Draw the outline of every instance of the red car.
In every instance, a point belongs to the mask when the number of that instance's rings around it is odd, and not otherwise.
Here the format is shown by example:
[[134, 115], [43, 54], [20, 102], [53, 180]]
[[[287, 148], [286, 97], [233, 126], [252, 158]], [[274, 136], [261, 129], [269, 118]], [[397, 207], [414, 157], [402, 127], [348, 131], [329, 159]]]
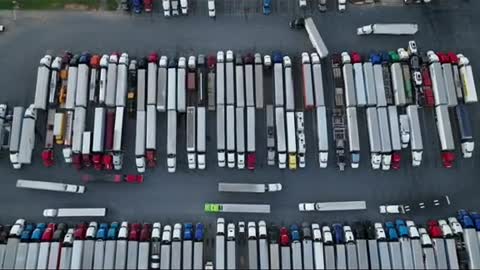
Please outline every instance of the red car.
[[442, 164], [444, 168], [452, 168], [454, 164], [455, 158], [455, 154], [452, 152], [450, 152], [446, 151], [441, 153]]
[[431, 220], [430, 222], [429, 220], [427, 224], [428, 226], [427, 230], [431, 238], [443, 238], [443, 234], [441, 229], [437, 221], [435, 220]]
[[142, 225], [144, 226], [143, 227], [140, 233], [140, 241], [143, 242], [150, 242], [151, 236], [151, 224], [146, 223]]
[[216, 56], [212, 55], [209, 55], [207, 59], [207, 65], [209, 70], [215, 70], [216, 64]]
[[52, 149], [45, 149], [42, 153], [42, 159], [44, 166], [48, 168], [48, 167], [52, 167], [54, 164], [54, 154]]
[[256, 166], [256, 156], [255, 152], [251, 152], [253, 153], [247, 153], [247, 168], [250, 170], [255, 170]]
[[141, 228], [141, 224], [137, 223], [133, 223], [130, 228], [128, 240], [131, 241], [139, 241]]
[[280, 245], [283, 246], [289, 246], [290, 244], [290, 235], [288, 229], [286, 227], [282, 227], [280, 230]]
[[400, 168], [401, 158], [401, 153], [397, 152], [395, 152], [392, 154], [392, 158], [391, 165], [392, 169], [397, 170], [401, 169]]
[[42, 236], [41, 241], [44, 242], [48, 242], [52, 241], [53, 235], [55, 231], [56, 227], [56, 224], [54, 223], [49, 223], [47, 227]]
[[144, 5], [144, 8], [145, 12], [152, 12], [153, 8], [153, 0], [145, 0], [143, 1]]

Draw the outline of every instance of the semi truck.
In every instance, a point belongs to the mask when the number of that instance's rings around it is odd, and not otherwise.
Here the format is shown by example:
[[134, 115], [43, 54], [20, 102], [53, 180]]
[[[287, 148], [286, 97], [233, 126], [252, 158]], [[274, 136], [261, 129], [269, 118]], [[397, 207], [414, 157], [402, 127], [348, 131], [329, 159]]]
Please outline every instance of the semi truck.
[[396, 106], [387, 106], [389, 122], [392, 150], [392, 154], [391, 167], [395, 170], [400, 169], [401, 158], [401, 154], [402, 146], [400, 129], [399, 124], [399, 119], [397, 110]]
[[83, 251], [87, 227], [88, 226], [84, 223], [79, 223], [81, 224], [78, 224], [74, 232], [73, 237], [73, 242], [71, 252], [71, 260], [69, 269], [82, 269], [82, 265]]
[[341, 56], [342, 60], [342, 68], [344, 84], [344, 89], [345, 103], [346, 107], [353, 107], [357, 106], [355, 83], [353, 72], [353, 68], [350, 56], [347, 52], [343, 52]]
[[[414, 91], [414, 87], [411, 81], [415, 82], [414, 76], [420, 75], [418, 68], [419, 66], [418, 62], [419, 62], [417, 55], [413, 54], [411, 58], [409, 53], [403, 48], [399, 48], [397, 51], [401, 65], [402, 72], [404, 81], [405, 95], [407, 105], [408, 104], [413, 104], [415, 94]], [[413, 72], [413, 77], [410, 67], [409, 63], [413, 63], [412, 64]], [[416, 85], [419, 84], [417, 80]]]
[[76, 185], [68, 184], [53, 182], [40, 181], [32, 180], [18, 179], [16, 185], [17, 188], [35, 189], [40, 190], [44, 190], [61, 192], [74, 193], [84, 193], [85, 189], [85, 187], [80, 185]]
[[170, 256], [171, 246], [171, 238], [172, 238], [171, 234], [172, 234], [170, 225], [165, 225], [163, 230], [162, 237], [160, 255], [160, 269], [170, 269], [170, 264], [171, 260]]
[[117, 70], [116, 92], [115, 103], [116, 106], [124, 107], [126, 106], [127, 92], [128, 83], [129, 63], [129, 58], [128, 54], [124, 53], [122, 53], [119, 60]]
[[372, 169], [376, 170], [380, 168], [382, 161], [382, 145], [379, 126], [377, 110], [375, 107], [368, 107], [366, 110], [367, 124], [369, 139]]
[[432, 51], [428, 51], [427, 53], [429, 64], [429, 68], [431, 77], [434, 96], [435, 102], [435, 106], [442, 105], [448, 105], [448, 101], [445, 84], [445, 81], [443, 77], [443, 73], [441, 65], [439, 61], [439, 57]]
[[112, 269], [124, 269], [126, 268], [127, 256], [127, 251], [129, 228], [129, 224], [125, 221], [121, 223], [120, 228], [118, 231], [118, 237], [117, 237], [115, 253], [114, 260], [114, 268]]
[[[255, 222], [248, 222], [248, 228], [247, 226], [248, 234], [248, 268], [251, 269], [258, 269], [258, 253], [257, 238], [257, 234]], [[228, 269], [228, 264], [227, 267]]]
[[[45, 137], [45, 141], [44, 148], [42, 152], [42, 160], [45, 167], [50, 167], [54, 165], [54, 156], [53, 154], [54, 138], [63, 144], [64, 122], [64, 113], [55, 113], [55, 109], [48, 109], [47, 114], [47, 121]], [[2, 105], [5, 107], [0, 107], [1, 113], [0, 124], [1, 129], [0, 134], [0, 141], [4, 142], [3, 137], [4, 124], [3, 126], [6, 111], [6, 105]]]
[[150, 268], [149, 267], [150, 245], [151, 239], [152, 227], [149, 223], [144, 223], [143, 226], [142, 230], [140, 232], [138, 248], [138, 260], [137, 269], [145, 270]]
[[197, 108], [197, 127], [196, 125], [197, 133], [196, 131], [197, 137], [197, 164], [199, 169], [204, 170], [206, 167], [206, 109], [204, 106], [200, 106], [198, 107]]
[[220, 182], [219, 184], [218, 182], [218, 191], [221, 192], [237, 192], [258, 193], [273, 192], [277, 192], [282, 190], [282, 185], [278, 183], [266, 184], [258, 184], [236, 183], [224, 183]]
[[113, 156], [112, 158], [113, 150], [114, 131], [115, 121], [115, 109], [111, 108], [108, 108], [106, 112], [105, 134], [104, 151], [105, 153], [102, 158], [102, 164], [104, 169], [107, 170], [113, 170]]
[[182, 259], [181, 261], [182, 253], [182, 224], [178, 223], [177, 222], [174, 226], [173, 235], [172, 233], [171, 252], [171, 269], [181, 269], [181, 265]]
[[295, 102], [294, 95], [293, 82], [292, 65], [290, 57], [284, 55], [283, 60], [284, 71], [285, 89], [285, 106], [286, 112], [293, 112], [295, 109]]
[[227, 150], [227, 165], [230, 169], [235, 167], [235, 135], [236, 137], [235, 128], [236, 123], [235, 120], [235, 109], [234, 105], [227, 105], [226, 108], [226, 140], [227, 146], [226, 144]]
[[223, 51], [219, 51], [217, 54], [216, 61], [216, 74], [215, 72], [216, 80], [216, 102], [217, 106], [220, 105], [225, 105], [225, 56]]
[[205, 203], [205, 205], [204, 209], [206, 213], [270, 213], [270, 205], [268, 204], [238, 204], [218, 203]]
[[58, 95], [59, 93], [56, 91], [59, 89], [60, 81], [60, 71], [62, 63], [62, 57], [58, 56], [56, 56], [51, 65], [51, 70], [49, 87], [48, 102], [49, 106], [53, 106], [59, 104]]
[[386, 107], [378, 107], [377, 110], [379, 124], [381, 144], [382, 146], [382, 170], [390, 170], [392, 157], [392, 147], [390, 130], [388, 116]]
[[146, 165], [145, 156], [145, 151], [146, 137], [145, 133], [146, 127], [146, 112], [144, 111], [137, 111], [136, 127], [135, 148], [135, 159], [136, 167], [138, 172], [141, 173], [145, 172]]
[[353, 69], [355, 85], [355, 89], [357, 106], [362, 107], [366, 105], [367, 105], [367, 98], [365, 86], [365, 82], [362, 61], [362, 59], [359, 53], [354, 52], [352, 53], [351, 54], [351, 62], [353, 65]]
[[167, 76], [168, 60], [167, 56], [161, 56], [158, 66], [158, 80], [157, 89], [157, 110], [160, 112], [164, 112], [166, 111], [167, 99]]
[[72, 111], [67, 111], [66, 114], [65, 130], [64, 137], [64, 144], [63, 142], [64, 147], [62, 151], [63, 156], [66, 163], [72, 163], [72, 136], [74, 112]]
[[275, 110], [275, 121], [276, 133], [275, 131], [276, 137], [276, 144], [278, 156], [278, 165], [280, 169], [285, 169], [287, 165], [287, 147], [286, 142], [285, 119], [285, 115], [284, 108], [282, 107], [276, 107]]
[[[141, 226], [139, 223], [136, 223], [131, 225], [128, 237], [126, 260], [127, 258], [126, 264], [126, 268], [124, 269], [136, 269], [139, 261], [138, 254], [139, 256], [139, 245]], [[151, 106], [155, 107], [155, 104]], [[155, 71], [156, 73], [156, 68]]]
[[101, 56], [100, 63], [100, 68], [99, 87], [99, 96], [98, 100], [100, 104], [104, 104], [105, 103], [107, 87], [107, 82], [108, 64], [109, 56], [105, 54]]
[[103, 260], [103, 269], [114, 269], [115, 261], [115, 253], [116, 249], [117, 239], [119, 228], [119, 224], [116, 222], [112, 222], [108, 231], [107, 235], [107, 239], [105, 245], [105, 254]]
[[116, 107], [115, 114], [115, 118], [113, 138], [113, 154], [112, 152], [113, 158], [113, 165], [115, 170], [121, 170], [123, 166], [123, 152], [122, 148], [123, 142], [122, 144], [123, 132], [123, 123], [124, 119], [125, 107], [118, 106], [120, 107]]
[[312, 67], [310, 59], [310, 55], [306, 52], [302, 52], [302, 85], [303, 89], [304, 109], [307, 110], [312, 110], [315, 105], [313, 85], [312, 74]]
[[275, 128], [274, 124], [275, 124], [274, 120], [275, 116], [274, 111], [274, 106], [270, 104], [266, 104], [266, 129], [267, 145], [266, 143], [267, 149], [267, 164], [271, 166], [275, 165]]
[[471, 158], [473, 154], [474, 146], [474, 140], [473, 133], [470, 116], [466, 106], [462, 104], [458, 104], [455, 109], [458, 126], [459, 134], [462, 152], [464, 158]]
[[177, 112], [173, 110], [169, 110], [167, 113], [167, 166], [168, 172], [172, 173], [175, 172], [176, 168], [176, 154], [177, 132]]
[[157, 83], [158, 85], [157, 77], [158, 71], [159, 73], [158, 67], [159, 57], [157, 53], [154, 52], [149, 55], [148, 59], [147, 74], [147, 105], [157, 105]]
[[321, 65], [320, 60], [320, 58], [317, 53], [313, 53], [310, 55], [311, 59], [312, 73], [315, 103], [317, 107], [324, 106], [325, 106], [324, 97], [323, 78]]
[[146, 111], [146, 96], [147, 92], [146, 88], [147, 78], [147, 70], [146, 72], [147, 65], [147, 61], [145, 58], [141, 58], [138, 63], [137, 76], [137, 98], [136, 96], [137, 102], [137, 106], [136, 108], [137, 112], [140, 111]]
[[82, 154], [83, 138], [83, 134], [85, 130], [86, 120], [86, 107], [75, 107], [73, 123], [72, 148], [71, 146], [72, 152], [72, 160], [73, 166], [77, 169], [81, 169], [82, 165]]
[[418, 107], [415, 105], [409, 105], [406, 109], [409, 120], [410, 126], [410, 142], [412, 157], [412, 166], [416, 167], [420, 166], [422, 161], [423, 147], [423, 143], [419, 117], [418, 112]]
[[186, 111], [186, 58], [184, 57], [180, 57], [178, 61], [177, 76], [177, 87], [176, 91], [177, 97], [177, 111], [181, 113]]
[[457, 54], [458, 60], [459, 58], [458, 64], [463, 88], [463, 92], [464, 102], [467, 103], [473, 103], [478, 101], [476, 89], [475, 82], [473, 75], [472, 67], [471, 67], [469, 59], [462, 54]]
[[156, 167], [156, 142], [157, 116], [156, 118], [157, 113], [155, 104], [147, 105], [146, 120], [146, 145], [145, 143], [146, 150], [145, 154], [146, 158], [147, 167], [152, 168]]
[[449, 116], [448, 107], [445, 105], [439, 105], [435, 107], [435, 114], [437, 129], [439, 137], [441, 149], [441, 156], [442, 164], [444, 168], [449, 168], [453, 167], [455, 159], [454, 150], [455, 152], [455, 146], [451, 124]]
[[105, 99], [105, 104], [110, 107], [115, 106], [116, 90], [117, 77], [118, 63], [119, 57], [118, 53], [115, 52], [110, 55], [108, 63], [107, 78], [106, 90]]
[[389, 51], [390, 61], [390, 68], [392, 84], [392, 88], [394, 96], [395, 106], [403, 106], [407, 103], [406, 100], [406, 96], [404, 80], [402, 69], [399, 56], [396, 51]]
[[235, 60], [235, 95], [234, 100], [235, 98], [235, 104], [237, 108], [244, 108], [245, 106], [245, 95], [246, 97], [245, 88], [244, 66], [242, 58], [239, 55]]
[[35, 95], [34, 102], [34, 108], [39, 109], [45, 110], [47, 107], [47, 100], [49, 92], [50, 78], [50, 70], [52, 62], [52, 56], [48, 54], [41, 58], [39, 65], [37, 69], [37, 78]]
[[447, 54], [443, 53], [436, 53], [442, 68], [443, 73], [444, 83], [447, 98], [447, 102], [449, 107], [453, 107], [457, 105], [458, 103], [457, 95], [456, 91], [455, 82], [453, 76], [453, 71], [450, 57]]
[[196, 109], [194, 106], [188, 106], [187, 108], [186, 121], [186, 142], [187, 160], [189, 169], [195, 169], [196, 167], [196, 162], [197, 160], [196, 153]]
[[245, 86], [245, 101], [246, 107], [255, 107], [255, 97], [254, 68], [254, 57], [252, 54], [247, 54], [244, 58], [245, 67], [244, 65]]
[[203, 251], [204, 231], [204, 225], [200, 223], [197, 223], [196, 226], [195, 233], [195, 237], [193, 251], [194, 255], [193, 256], [193, 269], [201, 269], [203, 266]]
[[105, 249], [107, 238], [109, 227], [108, 229], [108, 224], [104, 223], [101, 223], [97, 231], [95, 237], [94, 249], [93, 264], [93, 269], [103, 269], [105, 253]]
[[65, 108], [68, 109], [74, 109], [75, 104], [76, 90], [77, 85], [78, 67], [79, 60], [80, 56], [76, 54], [71, 58], [68, 68], [68, 78], [65, 104]]
[[257, 109], [263, 109], [264, 107], [264, 95], [263, 74], [263, 69], [262, 56], [258, 53], [257, 52], [254, 56], [254, 61], [255, 65], [254, 66], [255, 74], [254, 79], [255, 83], [254, 87], [255, 95], [255, 105]]
[[254, 106], [250, 106], [248, 107], [247, 108], [247, 121], [246, 125], [247, 141], [247, 168], [250, 170], [254, 170], [256, 166], [256, 140], [255, 135], [256, 131], [255, 116], [255, 108]]
[[372, 62], [364, 62], [363, 65], [364, 78], [366, 95], [366, 105], [369, 106], [376, 106], [377, 104], [377, 96], [375, 87], [375, 83], [374, 72]]
[[357, 28], [357, 35], [368, 35], [372, 34], [379, 35], [414, 35], [418, 30], [418, 25], [409, 23], [393, 23], [383, 24], [378, 23], [372, 24], [367, 25]]
[[90, 53], [83, 53], [80, 57], [77, 72], [77, 82], [75, 96], [75, 107], [86, 107], [88, 98], [90, 68], [89, 66], [91, 58]]
[[95, 248], [95, 240], [96, 234], [98, 227], [98, 223], [96, 222], [90, 222], [86, 231], [82, 259], [82, 264], [81, 268], [84, 269], [92, 269], [93, 265], [94, 256]]
[[183, 240], [182, 261], [182, 268], [185, 269], [192, 269], [193, 261], [193, 238], [194, 240], [193, 224], [191, 223], [185, 223], [184, 225], [183, 236]]
[[106, 108], [102, 107], [95, 108], [94, 121], [94, 130], [93, 137], [92, 152], [93, 154], [92, 159], [93, 165], [96, 170], [101, 170], [103, 166], [102, 162], [104, 151], [105, 134], [106, 112]]
[[98, 102], [99, 94], [99, 84], [100, 66], [100, 62], [101, 56], [99, 55], [93, 55], [90, 60], [90, 65], [91, 71], [90, 69], [89, 90], [89, 101], [92, 102]]
[[283, 107], [284, 105], [284, 80], [283, 63], [283, 59], [281, 54], [277, 52], [273, 55], [274, 65], [274, 103], [275, 107]]
[[297, 128], [297, 145], [298, 163], [300, 168], [304, 168], [306, 165], [306, 142], [305, 138], [304, 117], [304, 112], [296, 112], [295, 115], [296, 124]]
[[19, 161], [19, 154], [21, 137], [22, 129], [22, 124], [25, 110], [24, 107], [18, 106], [13, 108], [13, 113], [11, 129], [10, 136], [9, 153], [10, 161], [14, 169], [21, 169], [21, 164]]
[[226, 266], [225, 259], [225, 228], [225, 220], [222, 218], [218, 218], [217, 221], [217, 226], [215, 240], [215, 265], [216, 269], [225, 269], [225, 264]]
[[44, 209], [43, 214], [44, 217], [98, 217], [103, 217], [106, 215], [107, 209], [105, 208], [59, 208], [57, 209]]
[[61, 224], [58, 224], [56, 229], [53, 233], [52, 239], [50, 244], [50, 248], [48, 254], [48, 262], [46, 270], [47, 269], [56, 269], [59, 267], [60, 255], [61, 248], [63, 244], [64, 243], [62, 243], [67, 232], [67, 225], [63, 223], [59, 223]]
[[311, 17], [308, 17], [304, 20], [305, 24], [305, 28], [310, 40], [310, 41], [320, 57], [325, 59], [328, 55], [328, 50], [326, 46]]
[[225, 151], [226, 150], [225, 145], [225, 105], [223, 105], [217, 104], [216, 118], [217, 132], [217, 156], [218, 166], [221, 167], [225, 167], [225, 163], [226, 158]]
[[32, 154], [35, 144], [35, 124], [37, 117], [36, 109], [32, 103], [25, 111], [24, 117], [22, 123], [19, 151], [18, 159], [19, 163], [24, 164], [31, 164], [32, 158]]
[[[245, 113], [243, 107], [237, 107], [235, 110], [235, 116], [236, 124], [235, 128], [236, 132], [236, 142], [237, 164], [237, 168], [240, 169], [244, 169], [245, 167], [245, 121], [244, 117]], [[227, 111], [227, 116], [228, 116], [228, 112]], [[229, 121], [228, 117], [227, 120], [228, 121]]]
[[[376, 103], [377, 107], [383, 107], [387, 106], [387, 100], [386, 96], [385, 83], [383, 77], [383, 69], [382, 65], [381, 56], [377, 54], [372, 54], [370, 57], [371, 62], [373, 66], [373, 76], [376, 93]], [[365, 68], [365, 63], [364, 66]]]
[[316, 118], [317, 122], [316, 122], [318, 146], [318, 154], [319, 164], [320, 168], [326, 168], [328, 164], [328, 152], [329, 148], [328, 143], [327, 117], [327, 115], [325, 106], [320, 106], [316, 108]]
[[288, 166], [290, 170], [295, 170], [297, 167], [297, 155], [296, 134], [295, 117], [295, 113], [287, 110], [286, 115], [286, 126], [287, 140], [288, 162]]
[[347, 107], [346, 109], [347, 121], [348, 141], [351, 158], [351, 168], [358, 168], [360, 160], [360, 144], [358, 128], [357, 111], [355, 107]]

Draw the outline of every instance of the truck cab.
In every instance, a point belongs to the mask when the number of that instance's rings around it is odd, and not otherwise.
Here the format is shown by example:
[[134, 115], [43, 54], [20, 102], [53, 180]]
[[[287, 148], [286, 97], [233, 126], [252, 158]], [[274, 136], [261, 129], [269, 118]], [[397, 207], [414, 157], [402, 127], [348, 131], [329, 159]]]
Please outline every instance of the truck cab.
[[210, 18], [215, 18], [216, 16], [215, 4], [215, 0], [208, 0], [208, 13]]
[[263, 0], [263, 14], [266, 15], [270, 15], [271, 13], [271, 4], [272, 0]]
[[162, 0], [162, 5], [164, 13], [165, 18], [166, 17], [170, 17], [171, 13], [171, 11], [170, 0]]
[[182, 15], [188, 15], [188, 0], [180, 0], [180, 3]]

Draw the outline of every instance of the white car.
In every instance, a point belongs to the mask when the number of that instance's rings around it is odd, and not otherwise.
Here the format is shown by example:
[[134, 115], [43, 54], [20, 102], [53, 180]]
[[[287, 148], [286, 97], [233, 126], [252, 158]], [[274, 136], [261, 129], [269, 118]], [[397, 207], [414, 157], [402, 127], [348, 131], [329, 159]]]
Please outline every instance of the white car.
[[227, 226], [227, 240], [231, 240], [234, 241], [235, 239], [235, 224], [233, 223], [229, 223]]
[[96, 233], [98, 226], [97, 222], [90, 222], [86, 232], [86, 238], [89, 239], [94, 239], [96, 237]]
[[23, 219], [18, 219], [15, 223], [11, 228], [9, 234], [9, 236], [15, 236], [20, 237], [23, 230], [25, 224], [25, 220]]
[[174, 226], [173, 235], [172, 240], [175, 241], [179, 241], [181, 240], [182, 224], [178, 223], [177, 222]]
[[405, 207], [402, 205], [381, 205], [379, 208], [381, 214], [405, 214]]
[[375, 231], [375, 235], [376, 239], [382, 241], [386, 240], [386, 234], [383, 227], [381, 223], [375, 223], [374, 225]]
[[170, 225], [165, 225], [163, 230], [162, 239], [162, 243], [167, 244], [171, 242], [171, 231], [172, 229]]
[[304, 212], [315, 211], [315, 203], [299, 203], [299, 210], [300, 212]]
[[214, 18], [216, 17], [215, 0], [208, 0], [208, 13], [210, 18]]
[[324, 241], [324, 244], [333, 244], [333, 236], [331, 232], [331, 230], [329, 226], [323, 226], [322, 229], [323, 237]]
[[224, 235], [225, 233], [225, 222], [224, 218], [218, 218], [217, 221], [217, 235]]
[[256, 234], [256, 227], [255, 222], [248, 222], [248, 239], [256, 239], [257, 235]]
[[316, 241], [321, 241], [322, 239], [322, 235], [319, 224], [315, 223], [314, 222], [311, 226], [313, 233], [313, 240]]
[[262, 220], [258, 222], [258, 228], [259, 234], [259, 238], [266, 238], [267, 236], [267, 231], [266, 222], [263, 220]]
[[264, 55], [264, 60], [263, 62], [265, 67], [271, 67], [272, 65], [272, 60], [270, 55]]

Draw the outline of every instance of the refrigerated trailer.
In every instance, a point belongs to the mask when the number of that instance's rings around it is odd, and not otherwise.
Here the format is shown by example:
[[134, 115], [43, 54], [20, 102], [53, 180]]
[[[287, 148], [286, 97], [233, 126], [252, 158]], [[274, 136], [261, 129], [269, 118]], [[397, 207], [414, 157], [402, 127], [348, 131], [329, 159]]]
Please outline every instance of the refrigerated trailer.
[[400, 130], [399, 123], [399, 119], [397, 109], [397, 107], [392, 105], [387, 107], [389, 120], [390, 133], [391, 137], [392, 151], [392, 162], [391, 162], [393, 169], [397, 170], [400, 168], [401, 154], [402, 146]]
[[102, 167], [102, 157], [104, 153], [105, 132], [106, 120], [106, 108], [102, 107], [95, 108], [94, 121], [94, 128], [92, 150], [93, 155], [92, 160], [95, 168], [99, 171]]
[[466, 106], [462, 104], [458, 104], [455, 109], [457, 121], [458, 121], [458, 127], [460, 138], [461, 147], [464, 158], [471, 158], [473, 154], [474, 146], [474, 140], [472, 126], [470, 117]]
[[384, 106], [377, 109], [378, 119], [379, 122], [380, 136], [382, 148], [382, 170], [389, 170], [391, 165], [391, 161], [392, 157], [391, 158], [392, 149], [391, 138], [388, 117], [387, 110]]
[[[235, 111], [235, 119], [236, 123], [235, 127], [236, 133], [236, 145], [237, 161], [237, 165], [238, 169], [244, 169], [245, 167], [245, 121], [244, 116], [245, 112], [244, 111], [245, 109], [241, 107], [237, 107]], [[226, 120], [229, 121], [229, 119]]]
[[[226, 85], [225, 92], [225, 99], [226, 105], [234, 105], [235, 103], [235, 73], [233, 53], [232, 51], [227, 51], [226, 55], [225, 74], [225, 81]], [[216, 93], [220, 96], [222, 94]], [[217, 101], [218, 103], [218, 98]]]
[[34, 108], [34, 104], [31, 104], [26, 110], [23, 118], [21, 132], [19, 150], [18, 160], [20, 164], [31, 164], [32, 158], [32, 154], [35, 144], [35, 124], [37, 117], [36, 109]]
[[124, 53], [122, 53], [119, 60], [117, 73], [116, 90], [115, 105], [118, 106], [126, 106], [127, 90], [128, 85], [128, 81], [129, 61], [128, 54]]
[[435, 107], [435, 114], [437, 129], [439, 137], [441, 149], [441, 155], [442, 163], [445, 168], [451, 168], [454, 162], [455, 156], [454, 157], [455, 146], [451, 124], [447, 105], [440, 105]]
[[357, 53], [352, 53], [351, 57], [352, 55], [353, 70], [355, 82], [355, 89], [357, 105], [362, 107], [366, 105], [367, 105], [367, 98], [365, 86], [365, 82], [363, 69], [362, 60], [359, 54]]
[[225, 59], [223, 51], [219, 51], [217, 54], [216, 75], [215, 73], [216, 79], [216, 105], [225, 105]]
[[183, 113], [181, 112], [186, 112], [186, 58], [184, 57], [180, 57], [178, 62], [177, 75], [177, 87], [176, 91], [177, 95], [177, 111]]
[[75, 107], [86, 107], [87, 103], [89, 86], [89, 77], [90, 67], [89, 69], [90, 55], [87, 53], [81, 55], [80, 60], [77, 71], [77, 80], [75, 96]]
[[123, 149], [122, 151], [123, 126], [125, 107], [116, 107], [115, 115], [115, 119], [113, 139], [113, 165], [115, 170], [121, 170], [123, 166]]
[[76, 91], [77, 81], [78, 71], [78, 67], [79, 55], [74, 55], [71, 59], [68, 68], [68, 72], [67, 91], [65, 103], [65, 108], [68, 109], [74, 109], [75, 103]]
[[234, 238], [232, 239], [227, 238], [226, 247], [226, 269], [231, 270], [236, 269], [236, 242]]
[[353, 72], [353, 67], [351, 61], [351, 59], [347, 52], [343, 52], [342, 55], [342, 68], [344, 84], [344, 91], [345, 101], [346, 107], [353, 107], [357, 106], [356, 93], [355, 88], [355, 84]]
[[158, 60], [158, 55], [156, 53], [152, 53], [149, 57], [148, 61], [147, 72], [147, 105], [157, 105], [157, 84], [159, 83], [157, 80], [158, 66], [157, 66], [159, 59]]
[[[246, 59], [244, 68], [245, 84], [245, 99], [246, 103], [245, 103], [247, 107], [255, 107], [255, 98], [254, 77], [254, 67], [253, 62], [248, 62]], [[245, 58], [247, 59], [250, 57], [248, 56]]]
[[463, 92], [464, 102], [467, 103], [471, 103], [476, 102], [478, 101], [476, 89], [475, 82], [473, 75], [472, 67], [471, 67], [469, 59], [462, 54], [456, 54], [459, 59], [459, 67], [460, 75], [463, 86]]
[[247, 137], [247, 165], [248, 169], [252, 170], [255, 169], [256, 163], [256, 140], [255, 135], [256, 131], [255, 116], [255, 107], [247, 107], [246, 131]]
[[449, 107], [453, 107], [457, 105], [458, 103], [457, 96], [454, 79], [453, 76], [453, 71], [450, 57], [446, 54], [442, 53], [437, 53], [442, 68], [445, 88], [447, 98], [447, 102]]
[[217, 156], [218, 166], [221, 167], [225, 167], [225, 149], [226, 151], [225, 144], [225, 105], [223, 105], [217, 104], [216, 118], [217, 132], [216, 137], [217, 135]]
[[357, 112], [356, 107], [346, 107], [347, 122], [348, 142], [351, 159], [351, 168], [358, 168], [360, 160], [360, 143], [358, 127]]
[[169, 110], [167, 113], [167, 166], [168, 172], [172, 173], [175, 172], [176, 168], [176, 155], [177, 133], [177, 112], [173, 110]]
[[[284, 81], [283, 76], [284, 78], [283, 71], [283, 65], [279, 58], [277, 63], [276, 61], [274, 64], [274, 103], [275, 107], [284, 106], [284, 87], [283, 85]], [[274, 56], [274, 60], [276, 60], [275, 58]]]
[[157, 91], [157, 110], [160, 112], [164, 112], [166, 111], [167, 99], [167, 75], [168, 59], [166, 56], [162, 56], [159, 61], [158, 72]]
[[146, 163], [145, 160], [145, 153], [146, 137], [145, 133], [146, 127], [146, 112], [144, 111], [137, 111], [136, 127], [135, 148], [135, 159], [136, 167], [138, 172], [141, 173], [145, 172]]
[[314, 91], [315, 103], [316, 107], [325, 106], [324, 95], [323, 78], [321, 65], [319, 56], [315, 53], [312, 53], [311, 56], [312, 73], [313, 79], [313, 85]]
[[[241, 57], [237, 57], [236, 59], [235, 70], [235, 104], [237, 108], [241, 108], [245, 107], [245, 95], [244, 68], [243, 63]], [[228, 96], [227, 94], [227, 98], [228, 100]]]
[[99, 86], [99, 94], [98, 101], [101, 105], [105, 103], [106, 94], [107, 80], [108, 66], [108, 62], [109, 56], [107, 55], [103, 55], [100, 60], [100, 67]]
[[235, 119], [235, 110], [234, 105], [227, 105], [226, 110], [226, 126], [227, 158], [227, 164], [229, 168], [231, 168], [235, 167], [235, 135], [236, 137], [235, 128], [236, 124]]
[[52, 62], [52, 56], [46, 54], [40, 61], [39, 66], [37, 70], [37, 78], [35, 95], [34, 102], [34, 109], [40, 109], [45, 110], [47, 107], [47, 100], [49, 92], [50, 69]]
[[215, 265], [216, 269], [225, 269], [225, 242], [225, 236], [224, 232], [220, 231], [217, 231], [217, 233], [215, 237]]
[[435, 104], [435, 106], [442, 105], [448, 105], [448, 101], [443, 73], [442, 68], [437, 55], [432, 51], [428, 51], [427, 54], [429, 62], [429, 68], [432, 82]]
[[145, 146], [146, 150], [145, 154], [146, 162], [147, 167], [152, 168], [156, 167], [156, 142], [157, 138], [156, 134], [157, 126], [157, 113], [155, 104], [150, 104], [152, 105], [147, 105], [146, 120], [146, 141]]
[[21, 169], [21, 164], [19, 161], [19, 154], [21, 137], [22, 129], [22, 125], [25, 111], [24, 107], [17, 106], [13, 108], [13, 113], [10, 137], [9, 151], [10, 161], [14, 169]]
[[307, 52], [303, 52], [305, 53], [302, 53], [302, 82], [303, 92], [304, 106], [305, 110], [311, 110], [315, 105], [312, 75], [312, 67], [309, 54]]
[[138, 66], [137, 73], [137, 98], [136, 111], [145, 111], [146, 109], [146, 80], [147, 78], [145, 66], [145, 59], [141, 59]]
[[278, 165], [280, 169], [285, 169], [287, 165], [286, 163], [287, 161], [286, 153], [287, 151], [286, 142], [285, 119], [285, 113], [283, 107], [276, 107], [275, 112], [276, 142], [278, 157]]
[[297, 168], [297, 153], [296, 136], [295, 113], [287, 110], [286, 115], [286, 127], [287, 141], [288, 163], [288, 167], [292, 170]]
[[381, 165], [382, 157], [382, 146], [378, 118], [377, 109], [374, 107], [368, 107], [366, 110], [367, 124], [369, 139], [372, 169], [379, 169]]
[[313, 46], [316, 50], [320, 57], [323, 58], [327, 57], [329, 52], [326, 46], [311, 17], [307, 17], [306, 19], [305, 17], [305, 28], [309, 36], [309, 38]]
[[400, 106], [404, 106], [406, 103], [406, 98], [404, 81], [401, 63], [397, 61], [395, 61], [396, 59], [391, 63], [390, 68], [392, 83], [392, 88], [394, 96], [395, 104], [395, 105]]
[[409, 105], [406, 109], [409, 120], [410, 126], [410, 142], [412, 157], [412, 166], [416, 167], [420, 165], [422, 160], [423, 148], [423, 143], [419, 117], [418, 112], [418, 107], [415, 105]]
[[188, 106], [187, 108], [186, 121], [186, 142], [187, 160], [189, 169], [195, 169], [196, 167], [196, 159], [197, 161], [196, 152], [196, 108], [193, 106]]
[[105, 99], [105, 104], [108, 106], [115, 106], [116, 90], [117, 76], [118, 54], [114, 53], [110, 55], [108, 63], [107, 78], [106, 92]]
[[383, 107], [387, 106], [387, 101], [385, 91], [385, 85], [383, 77], [383, 71], [381, 63], [381, 60], [375, 55], [371, 58], [373, 66], [373, 71], [374, 87], [376, 94], [376, 106], [379, 107]]
[[257, 53], [256, 55], [255, 53], [255, 63], [254, 67], [255, 73], [254, 79], [255, 83], [254, 85], [255, 97], [255, 104], [257, 109], [263, 109], [264, 105], [264, 95], [263, 74], [263, 67], [261, 55]]
[[326, 168], [328, 164], [328, 152], [329, 148], [328, 143], [328, 136], [326, 108], [323, 106], [318, 106], [316, 109], [316, 118], [317, 122], [316, 122], [318, 146], [318, 154], [319, 164], [320, 168]]
[[293, 82], [292, 65], [291, 60], [288, 56], [284, 56], [283, 61], [284, 69], [285, 91], [285, 106], [286, 112], [291, 112], [295, 110], [295, 98], [293, 86]]
[[377, 102], [377, 96], [375, 86], [375, 82], [373, 66], [371, 62], [364, 62], [363, 65], [364, 79], [365, 83], [366, 101], [366, 105], [369, 106], [376, 106]]
[[177, 99], [177, 74], [176, 63], [172, 60], [171, 60], [168, 66], [167, 73], [168, 78], [167, 85], [167, 110], [176, 110], [177, 108], [176, 97]]
[[301, 111], [295, 113], [295, 117], [297, 130], [296, 138], [297, 136], [297, 150], [299, 167], [303, 169], [306, 165], [306, 143], [305, 136], [304, 117], [304, 113], [305, 112]]
[[77, 169], [81, 169], [81, 158], [82, 146], [84, 145], [83, 140], [83, 134], [85, 130], [86, 122], [86, 107], [75, 107], [73, 123], [72, 147], [73, 164]]

